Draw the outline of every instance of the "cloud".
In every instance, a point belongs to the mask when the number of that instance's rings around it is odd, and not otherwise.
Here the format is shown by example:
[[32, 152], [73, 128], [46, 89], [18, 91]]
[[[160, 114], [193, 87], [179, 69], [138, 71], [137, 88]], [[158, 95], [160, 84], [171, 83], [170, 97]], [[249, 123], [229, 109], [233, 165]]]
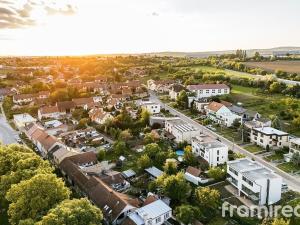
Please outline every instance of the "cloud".
[[22, 28], [35, 25], [39, 23], [39, 19], [33, 16], [34, 12], [40, 12], [37, 14], [45, 14], [45, 16], [60, 15], [73, 15], [76, 11], [76, 7], [70, 4], [58, 4], [54, 1], [32, 0], [26, 0], [21, 4], [14, 0], [0, 0], [0, 29], [8, 28], [11, 29]]

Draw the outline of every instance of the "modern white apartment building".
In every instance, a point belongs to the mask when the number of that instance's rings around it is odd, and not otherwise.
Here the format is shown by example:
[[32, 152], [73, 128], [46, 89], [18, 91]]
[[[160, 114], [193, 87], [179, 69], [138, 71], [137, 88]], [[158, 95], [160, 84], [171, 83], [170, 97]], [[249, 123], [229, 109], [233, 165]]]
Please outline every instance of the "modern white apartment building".
[[221, 95], [229, 94], [230, 92], [230, 88], [225, 84], [199, 84], [197, 85], [188, 85], [187, 88], [189, 91], [195, 93], [197, 99], [205, 98], [214, 96]]
[[192, 138], [192, 150], [195, 155], [200, 157], [207, 161], [210, 166], [215, 166], [226, 163], [228, 160], [228, 146], [208, 136], [202, 134], [202, 135]]
[[251, 142], [256, 144], [266, 149], [268, 145], [271, 148], [281, 148], [285, 146], [289, 146], [289, 134], [271, 127], [261, 127], [259, 128], [253, 128], [251, 132], [250, 138]]
[[228, 180], [238, 191], [238, 196], [244, 196], [252, 200], [254, 204], [261, 205], [269, 205], [273, 204], [277, 202], [281, 199], [282, 177], [255, 161], [253, 161], [247, 158], [243, 158], [227, 162], [227, 170]]
[[160, 113], [161, 106], [160, 105], [160, 104], [149, 101], [144, 101], [146, 102], [141, 102], [141, 107], [146, 110], [150, 113], [152, 114], [156, 114]]
[[173, 135], [175, 139], [175, 142], [179, 143], [185, 141], [186, 141], [189, 143], [191, 143], [192, 138], [198, 135], [199, 134], [199, 130], [190, 124], [189, 124], [178, 118], [179, 119], [170, 120], [166, 121], [165, 124], [165, 130]]
[[289, 147], [289, 153], [284, 155], [285, 160], [288, 162], [290, 162], [292, 158], [292, 157], [295, 153], [299, 153], [300, 155], [300, 138], [292, 138], [291, 140], [290, 138]]

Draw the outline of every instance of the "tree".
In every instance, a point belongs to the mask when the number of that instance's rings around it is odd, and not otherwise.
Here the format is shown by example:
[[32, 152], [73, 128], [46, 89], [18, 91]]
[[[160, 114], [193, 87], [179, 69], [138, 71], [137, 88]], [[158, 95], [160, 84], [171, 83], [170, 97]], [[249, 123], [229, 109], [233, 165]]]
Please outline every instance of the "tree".
[[300, 156], [299, 152], [297, 152], [293, 154], [291, 160], [291, 161], [295, 166], [299, 166], [300, 164]]
[[144, 126], [149, 125], [150, 115], [149, 111], [145, 109], [142, 109], [140, 121]]
[[176, 98], [176, 102], [179, 108], [183, 109], [187, 109], [188, 107], [188, 96], [185, 90], [182, 90], [178, 95], [177, 100]]
[[200, 187], [195, 190], [195, 194], [197, 202], [197, 203], [201, 209], [203, 209], [208, 208], [212, 210], [216, 210], [218, 207], [220, 203], [220, 194], [218, 190], [209, 188], [210, 187]]
[[125, 142], [131, 139], [132, 139], [133, 136], [132, 135], [130, 129], [128, 129], [121, 131], [121, 133], [119, 135], [119, 140], [124, 140]]
[[17, 224], [22, 221], [30, 218], [35, 221], [37, 221], [48, 212], [48, 210], [52, 208], [57, 204], [64, 200], [69, 198], [70, 192], [68, 188], [66, 188], [62, 179], [58, 178], [53, 174], [39, 174], [35, 176], [28, 180], [22, 181], [20, 183], [13, 185], [6, 195], [6, 199], [11, 202], [9, 206], [8, 212], [10, 223]]
[[161, 151], [161, 149], [157, 143], [150, 143], [152, 144], [147, 144], [145, 147], [145, 152], [144, 150], [145, 154], [146, 154], [151, 158], [149, 159], [154, 159], [156, 154]]
[[157, 142], [160, 138], [158, 134], [156, 133], [158, 132], [152, 131], [150, 132], [145, 134], [144, 141], [145, 144], [148, 144]]
[[272, 127], [276, 129], [280, 129], [281, 127], [279, 118], [276, 116], [275, 115], [272, 119]]
[[106, 151], [104, 149], [100, 149], [98, 153], [97, 154], [97, 158], [99, 162], [100, 160], [100, 162], [104, 160], [106, 155]]
[[184, 153], [183, 158], [187, 165], [193, 166], [197, 164], [197, 159], [195, 155], [193, 154], [192, 149], [190, 145], [186, 146], [184, 149]]
[[226, 174], [226, 170], [223, 169], [219, 167], [211, 167], [208, 171], [208, 176], [216, 180], [221, 180], [225, 178]]
[[101, 210], [95, 206], [93, 206], [87, 199], [83, 198], [81, 199], [65, 200], [49, 211], [36, 225], [66, 225], [64, 224], [80, 225], [84, 224], [89, 225], [101, 225], [101, 221], [103, 220], [103, 216]]
[[139, 170], [142, 171], [147, 168], [151, 167], [152, 166], [152, 162], [148, 155], [145, 154], [143, 155], [138, 159], [137, 164]]
[[235, 119], [232, 124], [232, 126], [236, 129], [237, 129], [241, 126], [241, 122], [240, 119]]
[[282, 83], [278, 82], [274, 82], [270, 85], [269, 89], [270, 93], [280, 93], [284, 90], [285, 90], [286, 87], [287, 86]]
[[124, 154], [127, 149], [126, 143], [123, 141], [116, 141], [113, 146], [113, 149], [115, 153], [119, 156], [123, 154]]
[[10, 145], [6, 146], [0, 146], [0, 169], [1, 173], [0, 186], [0, 199], [4, 200], [5, 195], [12, 185], [28, 179], [38, 174], [49, 174], [53, 172], [53, 168], [50, 166], [49, 162], [42, 159], [31, 150], [26, 147], [22, 145]]
[[177, 173], [177, 163], [174, 161], [167, 161], [164, 166], [163, 169], [164, 167], [164, 172], [169, 175], [172, 175]]
[[165, 194], [173, 200], [177, 202], [182, 202], [184, 201], [190, 196], [191, 192], [191, 188], [189, 183], [187, 183], [182, 172], [181, 172], [174, 175], [164, 177], [160, 177], [158, 178], [158, 182], [161, 186], [163, 190], [164, 195]]
[[178, 206], [175, 210], [175, 213], [176, 217], [181, 223], [186, 224], [192, 224], [196, 218], [196, 214], [195, 211], [197, 210], [196, 207], [189, 205], [184, 205], [186, 204]]

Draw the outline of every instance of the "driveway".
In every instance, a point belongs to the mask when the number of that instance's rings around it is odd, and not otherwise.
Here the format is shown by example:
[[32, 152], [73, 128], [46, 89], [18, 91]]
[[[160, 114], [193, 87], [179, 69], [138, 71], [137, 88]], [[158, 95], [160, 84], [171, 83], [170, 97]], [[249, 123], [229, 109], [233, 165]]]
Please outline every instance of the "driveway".
[[14, 130], [11, 127], [7, 121], [6, 118], [2, 112], [2, 105], [1, 103], [0, 123], [0, 141], [4, 144], [8, 144], [17, 143], [16, 138], [18, 137], [18, 133]]
[[160, 101], [160, 100], [155, 94], [155, 93], [150, 91], [150, 101], [158, 103], [164, 108], [170, 111], [170, 113], [179, 117], [184, 121], [191, 124], [200, 130], [200, 132], [215, 138], [219, 138], [220, 141], [225, 144], [231, 149], [235, 152], [241, 153], [250, 158], [255, 160], [270, 169], [274, 171], [283, 178], [285, 183], [292, 189], [295, 190], [300, 191], [300, 180], [297, 178], [279, 169], [275, 166], [267, 162], [258, 156], [254, 155], [254, 154], [249, 152], [241, 147], [237, 145], [233, 142], [214, 132], [185, 115]]

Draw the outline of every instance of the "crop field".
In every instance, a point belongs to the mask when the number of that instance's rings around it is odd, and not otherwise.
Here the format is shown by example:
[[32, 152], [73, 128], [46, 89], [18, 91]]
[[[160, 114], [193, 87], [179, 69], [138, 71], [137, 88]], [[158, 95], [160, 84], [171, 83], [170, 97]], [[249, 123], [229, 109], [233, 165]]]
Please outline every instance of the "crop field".
[[261, 68], [267, 71], [272, 72], [279, 70], [285, 71], [291, 73], [299, 73], [300, 75], [300, 60], [298, 61], [286, 61], [282, 60], [284, 61], [265, 62], [245, 62], [244, 64], [248, 66], [249, 67]]

